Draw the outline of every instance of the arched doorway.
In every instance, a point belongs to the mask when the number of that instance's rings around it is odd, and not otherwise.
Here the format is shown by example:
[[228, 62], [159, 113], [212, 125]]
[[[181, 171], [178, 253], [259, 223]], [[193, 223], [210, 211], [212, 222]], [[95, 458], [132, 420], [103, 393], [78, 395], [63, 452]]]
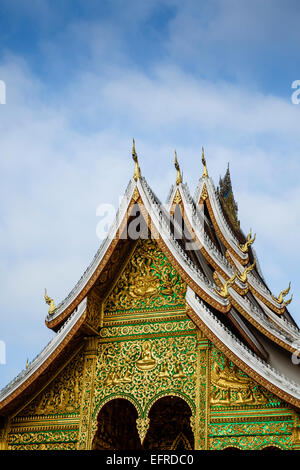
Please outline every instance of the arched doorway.
[[125, 399], [113, 399], [104, 405], [98, 416], [98, 427], [93, 441], [92, 448], [94, 450], [139, 450], [142, 448], [136, 426], [136, 420], [138, 416], [137, 410], [131, 402]]
[[187, 403], [181, 398], [173, 396], [169, 396], [159, 399], [151, 408], [149, 414], [150, 422], [148, 431], [145, 438], [143, 448], [149, 450], [190, 450], [194, 448], [194, 436], [191, 428], [190, 421], [192, 414], [191, 410]]

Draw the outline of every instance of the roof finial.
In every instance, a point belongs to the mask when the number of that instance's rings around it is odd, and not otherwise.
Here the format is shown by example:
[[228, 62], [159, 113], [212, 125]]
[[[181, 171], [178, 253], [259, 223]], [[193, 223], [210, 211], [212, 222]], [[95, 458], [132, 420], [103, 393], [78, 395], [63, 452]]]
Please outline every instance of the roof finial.
[[[289, 293], [291, 285], [291, 282], [289, 282], [289, 284], [288, 288], [282, 291], [277, 298], [272, 295], [273, 299], [279, 303], [280, 304], [282, 304], [284, 299], [283, 298]], [[288, 301], [290, 304], [291, 298], [290, 301]]]
[[49, 312], [48, 310], [49, 315], [52, 315], [56, 307], [53, 299], [51, 298], [47, 295], [47, 291], [45, 287], [45, 292], [44, 297], [45, 301], [49, 306]]
[[29, 367], [29, 361], [27, 357], [26, 362], [26, 369], [30, 368]]
[[132, 153], [132, 157], [135, 163], [134, 173], [133, 177], [136, 182], [141, 176], [141, 173], [138, 161], [138, 157], [135, 148], [135, 140], [133, 139]]
[[178, 184], [182, 183], [182, 176], [180, 171], [180, 167], [177, 159], [177, 153], [175, 149], [175, 168], [177, 171], [176, 185], [180, 185]]
[[208, 175], [206, 163], [206, 160], [204, 154], [204, 149], [202, 145], [202, 159], [203, 169], [203, 173], [202, 178], [206, 178]]

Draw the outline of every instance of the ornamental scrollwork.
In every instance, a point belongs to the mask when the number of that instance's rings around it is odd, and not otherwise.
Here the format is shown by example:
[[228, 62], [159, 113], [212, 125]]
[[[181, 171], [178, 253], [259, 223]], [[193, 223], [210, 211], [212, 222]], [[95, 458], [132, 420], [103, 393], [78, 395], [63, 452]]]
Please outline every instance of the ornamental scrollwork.
[[104, 326], [100, 331], [100, 337], [105, 338], [124, 337], [136, 335], [145, 335], [161, 333], [170, 334], [178, 332], [186, 331], [195, 332], [196, 328], [192, 321], [187, 319], [177, 321], [160, 321], [135, 324], [130, 324], [122, 326]]

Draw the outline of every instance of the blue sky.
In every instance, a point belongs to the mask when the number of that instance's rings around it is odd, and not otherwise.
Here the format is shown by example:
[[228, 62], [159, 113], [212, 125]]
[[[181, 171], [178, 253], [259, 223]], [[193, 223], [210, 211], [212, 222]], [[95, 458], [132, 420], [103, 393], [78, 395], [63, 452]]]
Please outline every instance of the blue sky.
[[44, 286], [57, 303], [67, 295], [88, 265], [100, 243], [96, 235], [97, 218], [96, 209], [100, 203], [117, 203], [132, 175], [131, 140], [135, 136], [142, 172], [163, 202], [176, 175], [173, 165], [174, 147], [192, 194], [201, 173], [201, 145], [205, 147], [209, 172], [217, 183], [229, 163], [242, 227], [246, 233], [251, 226], [257, 235], [255, 244], [262, 270], [274, 295], [286, 287], [291, 279], [294, 298], [289, 310], [300, 323], [299, 275], [300, 175], [300, 106], [291, 103], [292, 82], [300, 78], [299, 46], [300, 42], [300, 3], [295, 0], [207, 0], [153, 0], [149, 1], [41, 0], [0, 0], [0, 80], [6, 81], [6, 105], [0, 105], [0, 168], [2, 180], [0, 187], [0, 283], [0, 340], [6, 341], [7, 365], [0, 365], [0, 387], [12, 378], [41, 350], [53, 334], [43, 325], [47, 309], [43, 299]]

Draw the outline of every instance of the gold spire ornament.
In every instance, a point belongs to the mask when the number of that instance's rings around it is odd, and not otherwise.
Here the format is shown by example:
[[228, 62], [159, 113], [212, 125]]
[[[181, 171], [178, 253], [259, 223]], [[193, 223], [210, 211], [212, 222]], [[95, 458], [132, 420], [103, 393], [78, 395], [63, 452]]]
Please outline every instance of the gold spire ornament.
[[204, 178], [208, 177], [207, 167], [206, 164], [206, 160], [204, 154], [204, 149], [202, 146], [202, 159], [203, 169], [203, 173], [202, 178]]
[[250, 233], [247, 235], [245, 244], [241, 245], [240, 244], [240, 249], [243, 253], [247, 253], [248, 251], [249, 246], [251, 246], [254, 242], [256, 237], [256, 233], [253, 238], [252, 235], [252, 229], [250, 229]]
[[47, 291], [45, 287], [45, 292], [44, 297], [45, 301], [49, 306], [49, 312], [48, 310], [49, 315], [52, 315], [56, 307], [53, 299], [51, 298], [47, 295]]
[[[291, 285], [291, 282], [289, 282], [289, 284], [288, 288], [282, 291], [276, 299], [276, 297], [272, 295], [272, 298], [277, 302], [280, 304], [282, 304], [285, 296], [289, 293]], [[287, 302], [290, 303], [292, 299], [292, 298]]]
[[29, 361], [27, 357], [26, 364], [26, 369], [28, 369], [29, 365]]
[[229, 297], [229, 293], [228, 289], [233, 285], [237, 276], [237, 273], [235, 272], [234, 276], [225, 282], [222, 288], [222, 289], [219, 290], [215, 289], [215, 290], [220, 296], [224, 298], [228, 298]]
[[180, 167], [177, 159], [177, 153], [175, 149], [175, 168], [177, 171], [176, 185], [180, 185], [178, 184], [182, 183], [182, 176], [180, 171]]
[[132, 153], [132, 157], [135, 163], [134, 173], [133, 177], [136, 182], [141, 176], [141, 173], [138, 161], [138, 157], [135, 148], [135, 140], [133, 139]]
[[256, 262], [254, 261], [255, 262], [251, 265], [245, 268], [243, 272], [241, 274], [237, 274], [238, 279], [243, 283], [246, 283], [247, 281], [247, 277], [249, 272], [250, 272], [254, 269]]

